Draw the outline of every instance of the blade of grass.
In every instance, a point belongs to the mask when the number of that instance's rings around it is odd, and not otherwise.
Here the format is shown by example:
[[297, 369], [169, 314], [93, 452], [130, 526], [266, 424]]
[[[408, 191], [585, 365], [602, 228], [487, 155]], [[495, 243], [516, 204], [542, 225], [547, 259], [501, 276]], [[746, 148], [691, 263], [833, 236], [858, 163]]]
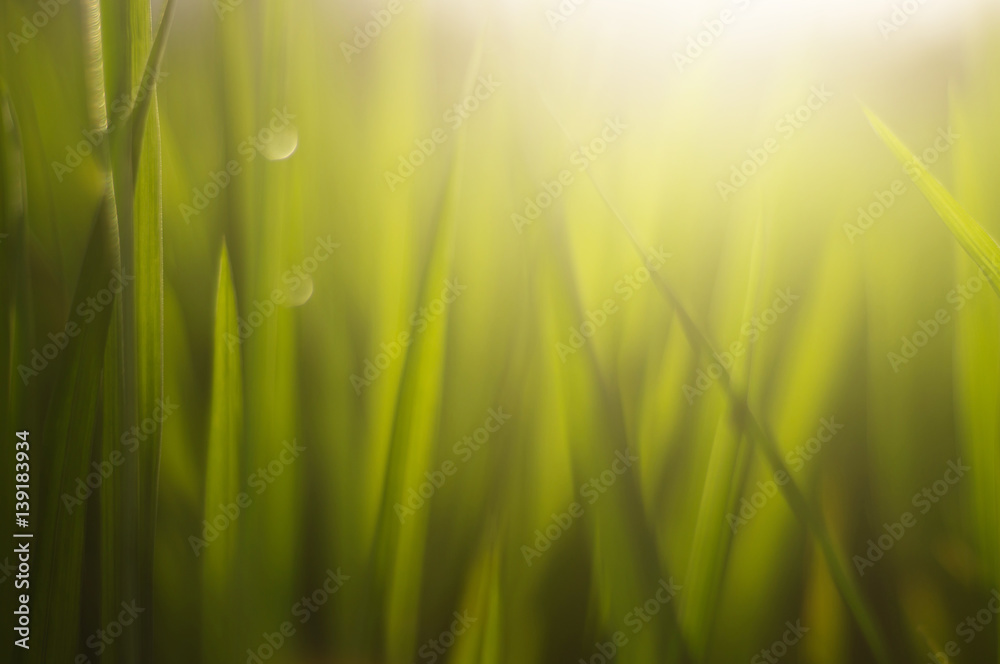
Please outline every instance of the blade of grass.
[[[1000, 302], [993, 298], [971, 298], [956, 316], [954, 384], [957, 431], [963, 448], [970, 458], [973, 504], [980, 560], [984, 562], [983, 581], [986, 588], [994, 588], [1000, 581], [1000, 454], [997, 443], [1000, 438], [1000, 348], [995, 341], [1000, 335]], [[978, 141], [963, 141], [955, 147], [954, 158], [957, 195], [976, 217], [988, 219], [989, 210], [996, 210], [995, 199], [981, 180], [992, 166], [988, 145]], [[952, 95], [951, 114], [959, 135], [981, 134], [992, 122], [989, 107], [977, 114], [968, 100]], [[976, 276], [977, 267], [959, 258], [956, 262], [957, 283], [966, 284]]]
[[[124, 541], [123, 504], [127, 497], [125, 490], [135, 478], [136, 464], [129, 454], [125, 459], [124, 467], [120, 467], [103, 481], [100, 487], [101, 589], [101, 625], [113, 624], [120, 610], [122, 600], [126, 601], [121, 570], [126, 567], [129, 554], [128, 542]], [[121, 300], [116, 300], [113, 308], [112, 319], [105, 346], [101, 396], [102, 402], [102, 433], [101, 458], [105, 460], [115, 459], [113, 455], [122, 454], [119, 442], [119, 432], [122, 379], [123, 371], [119, 333], [120, 326], [117, 320], [121, 315]], [[102, 657], [110, 663], [122, 661], [122, 642], [118, 640], [108, 645]]]
[[[636, 447], [630, 443], [620, 391], [603, 372], [593, 344], [587, 344], [584, 351], [587, 363], [579, 375], [562, 372], [563, 392], [569, 394], [587, 392], [586, 385], [596, 385], [591, 396], [597, 405], [592, 419], [585, 420], [573, 411], [565, 413], [567, 430], [571, 438], [597, 441], [587, 455], [575, 455], [571, 461], [577, 484], [603, 471], [608, 458], [618, 452]], [[616, 495], [620, 500], [616, 511], [607, 500], [598, 505], [597, 516], [592, 523], [595, 541], [606, 546], [623, 539], [629, 542], [627, 568], [635, 573], [633, 592], [643, 593], [660, 579], [673, 578], [658, 549], [656, 540], [649, 527], [650, 521], [642, 495], [638, 473], [627, 473], [619, 480], [623, 487]], [[569, 237], [564, 218], [552, 226], [552, 241], [549, 251], [562, 265], [563, 286], [575, 321], [586, 320], [585, 307], [580, 298], [580, 290], [574, 282]], [[664, 611], [669, 630], [657, 635], [669, 659], [684, 663], [692, 661], [689, 646], [685, 639], [676, 605], [672, 602], [667, 604]], [[594, 431], [605, 432], [596, 436], [589, 435]], [[646, 265], [646, 258], [639, 253]]]
[[[403, 500], [405, 490], [429, 468], [442, 405], [443, 367], [447, 335], [448, 315], [446, 311], [421, 334], [415, 334], [411, 324], [412, 346], [404, 353], [402, 370], [393, 405], [390, 446], [386, 462], [372, 558], [376, 567], [370, 573], [378, 591], [374, 601], [383, 603], [381, 608], [371, 608], [384, 618], [371, 621], [386, 631], [385, 646], [389, 660], [410, 658], [416, 645], [418, 607], [422, 579], [411, 571], [421, 568], [425, 549], [426, 509], [402, 529], [393, 509], [395, 502]], [[430, 236], [430, 243], [418, 290], [420, 303], [429, 305], [452, 270], [458, 204], [461, 194], [466, 135], [463, 129], [456, 139], [448, 178]], [[463, 92], [469, 95], [481, 64], [486, 28], [478, 36], [463, 84]]]
[[996, 292], [1000, 296], [1000, 246], [989, 234], [958, 202], [939, 181], [931, 174], [927, 168], [885, 124], [870, 110], [865, 107], [865, 113], [874, 129], [894, 154], [907, 168], [909, 172], [918, 174], [916, 183], [968, 255], [972, 258], [985, 275]]
[[[128, 430], [153, 411], [162, 396], [162, 300], [162, 238], [160, 148], [155, 86], [159, 73], [174, 6], [173, 0], [166, 1], [155, 42], [152, 38], [150, 0], [133, 0], [108, 7], [106, 22], [127, 26], [125, 31], [111, 29], [102, 33], [102, 61], [112, 60], [109, 70], [117, 84], [110, 88], [128, 99], [130, 112], [120, 124], [110, 126], [109, 161], [116, 187], [123, 272], [136, 281], [122, 293], [121, 342], [124, 348], [123, 384], [120, 413], [122, 430]], [[137, 559], [128, 561], [133, 579], [125, 585], [135, 585], [139, 603], [147, 609], [140, 617], [141, 629], [127, 634], [125, 651], [134, 655], [153, 644], [153, 548], [156, 518], [155, 504], [161, 431], [155, 430], [139, 451], [138, 483], [130, 484], [123, 521], [127, 539], [136, 540]]]
[[[820, 546], [841, 595], [851, 610], [877, 661], [881, 664], [890, 664], [888, 642], [856, 583], [842, 559], [819, 514], [805, 499], [795, 482], [791, 481], [782, 486], [782, 491], [792, 511], [810, 530]], [[788, 473], [782, 457], [781, 450], [765, 427], [761, 425], [746, 401], [746, 394], [739, 394], [732, 383], [729, 371], [723, 368], [719, 381], [734, 406], [732, 416], [745, 419], [749, 434], [759, 447], [774, 470]], [[690, 315], [680, 299], [660, 271], [651, 274], [653, 283], [679, 316], [683, 332], [694, 349], [707, 357], [715, 357], [716, 348]], [[629, 225], [588, 169], [586, 173], [588, 178], [616, 220], [625, 232], [637, 254], [643, 256], [642, 245]]]
[[[726, 412], [719, 421], [711, 450], [689, 559], [690, 563], [684, 598], [684, 624], [695, 658], [703, 662], [710, 637], [734, 533], [726, 521], [726, 514], [736, 512], [741, 497], [742, 481], [750, 455], [741, 453], [747, 442], [742, 416]], [[750, 272], [743, 298], [744, 304], [740, 321], [750, 319], [757, 306], [763, 267], [763, 214], [758, 217], [751, 247]], [[752, 347], [733, 371], [733, 380], [745, 400], [748, 393]], [[733, 406], [726, 404], [727, 412]]]
[[[131, 159], [133, 166], [133, 175], [138, 181], [142, 149], [152, 136], [146, 132], [147, 119], [151, 116], [156, 120], [156, 86], [160, 76], [163, 57], [176, 3], [175, 0], [166, 0], [156, 35], [141, 73], [141, 78], [136, 96], [142, 95], [138, 101], [131, 104], [132, 111], [127, 126], [131, 127], [131, 142], [132, 148]], [[159, 153], [158, 144], [159, 133], [158, 129], [152, 134], [157, 140], [156, 152]]]
[[29, 300], [27, 296], [27, 239], [26, 226], [27, 186], [20, 130], [6, 84], [0, 78], [0, 281], [6, 286], [0, 290], [0, 348], [8, 349], [0, 358], [0, 401], [7, 410], [7, 422], [16, 422], [15, 413], [19, 413], [23, 395], [23, 384], [17, 371], [15, 359], [21, 356], [30, 316]]
[[[240, 492], [240, 450], [243, 428], [243, 396], [240, 346], [230, 341], [238, 337], [236, 298], [227, 247], [224, 243], [220, 255], [213, 339], [212, 382], [204, 506], [204, 517], [209, 523], [218, 512], [220, 505], [230, 504]], [[224, 661], [229, 650], [229, 639], [234, 633], [238, 589], [235, 561], [238, 539], [237, 523], [231, 523], [202, 554], [202, 655], [205, 662]]]
[[[75, 482], [88, 473], [99, 385], [112, 311], [107, 306], [89, 322], [81, 326], [81, 331], [74, 343], [68, 346], [61, 361], [58, 382], [60, 386], [50, 406], [43, 435], [44, 447], [51, 456], [46, 460], [47, 488], [41, 500], [44, 509], [39, 564], [38, 624], [42, 635], [42, 661], [71, 661], [75, 653], [77, 632], [80, 619], [80, 595], [86, 510], [79, 507], [71, 511], [62, 500], [62, 495], [73, 495], [77, 488]], [[81, 302], [106, 286], [110, 273], [119, 266], [116, 221], [110, 195], [104, 197], [97, 212], [73, 302]]]
[[[105, 355], [118, 352], [108, 346], [109, 328], [120, 323], [119, 307], [105, 308], [92, 320], [85, 323], [78, 342], [69, 347], [60, 362], [59, 389], [49, 407], [46, 445], [53, 454], [46, 467], [51, 488], [42, 501], [47, 508], [43, 522], [44, 539], [41, 545], [39, 590], [42, 600], [40, 623], [44, 634], [43, 657], [46, 661], [69, 661], [76, 646], [75, 636], [80, 622], [81, 567], [86, 525], [86, 509], [62, 503], [61, 497], [75, 492], [74, 481], [85, 475], [90, 459], [99, 384]], [[113, 271], [121, 269], [119, 226], [113, 175], [106, 176], [105, 192], [95, 218], [75, 291], [74, 302], [79, 302], [104, 288]], [[91, 125], [100, 132], [108, 127], [105, 91], [100, 2], [88, 0], [83, 11], [86, 54], [86, 89]], [[128, 559], [114, 557], [107, 574], [102, 574], [102, 608], [121, 601], [119, 594], [125, 587], [120, 581], [128, 578]], [[108, 404], [107, 414], [114, 419], [102, 422], [107, 431], [115, 431], [124, 421], [116, 404]], [[102, 507], [116, 512], [116, 505], [128, 505], [131, 501], [118, 502], [119, 494], [109, 487], [110, 496], [102, 501]], [[105, 165], [111, 164], [108, 142], [104, 140], [98, 153]], [[128, 519], [117, 518], [116, 528], [127, 540]], [[134, 641], [134, 635], [129, 635], [118, 646], [127, 653]], [[117, 552], [106, 550], [102, 556], [103, 561]], [[84, 432], [83, 445], [78, 432]]]

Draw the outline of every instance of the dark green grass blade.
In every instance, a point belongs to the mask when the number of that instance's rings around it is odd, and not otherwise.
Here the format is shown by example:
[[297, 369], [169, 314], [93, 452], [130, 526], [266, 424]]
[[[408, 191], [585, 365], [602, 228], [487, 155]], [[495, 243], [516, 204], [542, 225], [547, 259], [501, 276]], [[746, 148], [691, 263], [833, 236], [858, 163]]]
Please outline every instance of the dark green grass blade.
[[[61, 497], [77, 492], [76, 481], [86, 475], [91, 455], [93, 434], [109, 327], [113, 324], [111, 307], [106, 307], [82, 325], [82, 331], [59, 359], [56, 383], [60, 386], [48, 408], [44, 433], [46, 489], [40, 499], [43, 510], [38, 575], [38, 621], [42, 661], [71, 661], [77, 645], [76, 639], [80, 623], [82, 567], [87, 508], [78, 505], [70, 511]], [[71, 308], [106, 287], [113, 271], [121, 269], [120, 238], [113, 177], [108, 173], [104, 192], [94, 218]], [[99, 131], [107, 127], [100, 3], [96, 0], [86, 0], [83, 9], [87, 106], [91, 127]], [[111, 164], [106, 140], [99, 153], [104, 164]]]
[[[105, 106], [114, 116], [105, 119], [110, 133], [107, 158], [116, 188], [123, 272], [135, 279], [133, 286], [125, 290], [120, 321], [124, 363], [120, 414], [123, 431], [152, 415], [162, 397], [163, 338], [162, 333], [163, 284], [160, 143], [155, 86], [159, 73], [174, 5], [173, 0], [167, 0], [155, 40], [152, 35], [150, 3], [146, 0], [130, 0], [125, 3], [104, 3], [101, 20], [109, 29], [100, 31], [102, 67], [107, 79]], [[138, 449], [138, 481], [129, 484], [123, 523], [129, 538], [135, 540], [137, 556], [127, 562], [136, 578], [138, 599], [147, 610], [140, 616], [142, 649], [152, 647], [152, 623], [153, 551], [156, 517], [156, 495], [161, 433], [158, 427]], [[125, 118], [116, 103], [124, 100], [128, 102]], [[131, 533], [131, 523], [138, 523], [138, 529]]]
[[0, 78], [0, 282], [3, 286], [0, 290], [0, 393], [0, 402], [7, 411], [7, 422], [14, 422], [23, 391], [15, 359], [21, 355], [19, 349], [24, 345], [27, 328], [29, 307], [27, 295], [27, 272], [25, 258], [27, 254], [26, 229], [25, 224], [27, 199], [24, 157], [19, 126], [5, 83]]
[[[121, 449], [119, 433], [121, 418], [122, 361], [118, 319], [121, 315], [120, 301], [116, 301], [105, 347], [102, 383], [102, 439], [100, 458], [104, 461], [113, 461], [120, 454], [125, 460], [124, 467], [117, 467], [110, 476], [105, 478], [100, 488], [100, 511], [101, 625], [112, 624], [121, 608], [121, 602], [126, 601], [134, 588], [126, 589], [129, 578], [121, 573], [126, 569], [129, 553], [124, 535], [133, 524], [124, 523], [123, 503], [128, 497], [123, 490], [128, 486], [128, 479], [135, 479], [133, 459]], [[121, 653], [135, 642], [131, 639], [127, 641], [115, 640], [102, 655], [104, 662], [122, 662]]]
[[[82, 325], [80, 334], [66, 349], [57, 381], [60, 386], [49, 409], [43, 439], [44, 448], [48, 454], [45, 471], [48, 479], [41, 502], [43, 511], [38, 572], [38, 622], [43, 661], [72, 661], [80, 618], [80, 598], [85, 524], [85, 509], [78, 507], [69, 512], [61, 498], [63, 494], [72, 495], [77, 491], [76, 480], [86, 475], [91, 457], [91, 444], [107, 338], [113, 310], [106, 306], [93, 320]], [[119, 267], [116, 220], [109, 196], [105, 196], [96, 216], [73, 302], [79, 302], [106, 287], [112, 271]]]

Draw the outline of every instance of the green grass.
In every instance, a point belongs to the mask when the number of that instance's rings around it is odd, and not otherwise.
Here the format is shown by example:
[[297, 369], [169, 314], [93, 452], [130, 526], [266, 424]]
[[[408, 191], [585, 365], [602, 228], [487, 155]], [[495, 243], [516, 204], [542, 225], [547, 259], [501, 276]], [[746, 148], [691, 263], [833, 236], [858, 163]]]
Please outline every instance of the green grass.
[[[693, 24], [674, 9], [585, 7], [552, 33], [540, 8], [409, 3], [348, 63], [339, 49], [380, 5], [245, 1], [220, 18], [211, 3], [71, 2], [20, 51], [0, 49], [0, 303], [5, 441], [13, 429], [32, 431], [36, 557], [32, 570], [33, 650], [12, 661], [99, 661], [88, 640], [132, 600], [146, 611], [101, 656], [100, 662], [239, 662], [288, 623], [295, 629], [269, 663], [428, 661], [427, 648], [464, 611], [476, 619], [437, 662], [586, 662], [621, 633], [614, 662], [698, 664], [749, 661], [799, 618], [811, 631], [782, 661], [810, 663], [920, 661], [958, 636], [954, 625], [983, 608], [999, 582], [1000, 248], [996, 242], [997, 107], [995, 19], [984, 14], [923, 52], [901, 32], [890, 43], [858, 36], [854, 56], [821, 38], [763, 45], [739, 24], [680, 76], [668, 51]], [[974, 469], [862, 577], [852, 562], [959, 456]], [[771, 136], [781, 148], [725, 203], [715, 184]], [[837, 95], [787, 139], [774, 124], [825, 80]], [[886, 356], [941, 308], [950, 320], [897, 372]], [[779, 471], [792, 478], [735, 534], [727, 519]], [[64, 501], [94, 467], [118, 452], [125, 461], [72, 513]], [[384, 176], [436, 129], [445, 136], [394, 192]], [[862, 235], [848, 239], [843, 229], [898, 179], [905, 188]], [[252, 503], [197, 555], [190, 542], [242, 492]], [[25, 385], [21, 370], [70, 321], [81, 331]], [[395, 508], [448, 462], [457, 469], [403, 523]], [[512, 417], [467, 459], [454, 445], [480, 428], [493, 407]], [[845, 428], [801, 469], [791, 459], [830, 416]], [[996, 622], [951, 661], [1000, 662]], [[510, 220], [566, 171], [570, 179], [522, 233]], [[521, 552], [576, 503], [583, 511], [528, 565]], [[783, 288], [800, 297], [751, 341], [746, 328]], [[404, 331], [412, 339], [358, 395], [351, 384]], [[77, 308], [107, 288], [114, 270], [136, 278], [90, 319]], [[91, 153], [65, 176], [52, 170], [87, 131], [104, 131]], [[747, 348], [690, 403], [685, 393], [738, 340]], [[621, 118], [625, 130], [582, 169], [578, 160], [609, 118]], [[447, 111], [476, 91], [481, 75], [501, 83], [453, 128]], [[902, 170], [950, 124], [961, 137], [932, 163]], [[162, 399], [180, 404], [129, 454], [123, 436], [149, 421]], [[338, 568], [351, 578], [302, 621], [302, 604]], [[616, 306], [567, 357], [557, 351], [611, 299]], [[668, 579], [682, 587], [646, 621], [635, 616]], [[284, 108], [294, 120], [258, 149], [250, 141]], [[629, 281], [660, 246], [672, 257], [640, 284]], [[990, 285], [958, 308], [953, 294], [982, 271]], [[16, 26], [35, 5], [19, 0], [0, 8], [3, 25]], [[468, 288], [441, 310], [434, 303], [449, 278]], [[310, 263], [320, 237], [341, 245], [327, 260]], [[292, 439], [306, 448], [292, 463], [278, 461]], [[608, 471], [621, 453], [638, 460], [624, 472]], [[216, 186], [190, 220], [180, 210]], [[752, 23], [771, 10], [762, 5], [739, 20]], [[605, 482], [593, 503], [582, 488]], [[113, 103], [136, 101], [126, 115]]]

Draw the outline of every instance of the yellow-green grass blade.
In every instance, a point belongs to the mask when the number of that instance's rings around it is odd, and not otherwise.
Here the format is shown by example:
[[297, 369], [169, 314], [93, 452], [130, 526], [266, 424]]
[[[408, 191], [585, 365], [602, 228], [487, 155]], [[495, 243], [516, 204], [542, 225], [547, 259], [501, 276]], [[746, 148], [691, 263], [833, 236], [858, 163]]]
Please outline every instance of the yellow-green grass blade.
[[484, 529], [482, 539], [476, 546], [476, 553], [463, 580], [464, 586], [457, 608], [458, 612], [467, 611], [476, 621], [468, 631], [456, 642], [452, 655], [453, 661], [458, 663], [495, 664], [503, 661], [503, 644], [500, 618], [503, 604], [503, 596], [500, 585], [501, 538], [491, 529]]
[[[163, 277], [161, 192], [162, 188], [160, 134], [156, 86], [175, 5], [174, 0], [166, 0], [155, 38], [150, 46], [150, 12], [148, 0], [132, 0], [130, 7], [130, 23], [135, 26], [130, 65], [134, 93], [130, 101], [131, 113], [125, 126], [130, 130], [131, 158], [132, 177], [134, 181], [132, 213], [134, 240], [137, 397], [138, 416], [140, 420], [151, 415], [162, 397], [163, 345]], [[147, 549], [143, 558], [147, 575], [151, 562], [155, 517], [158, 464], [161, 435], [157, 430], [141, 449], [142, 484], [140, 500], [146, 529], [142, 540]]]
[[[163, 395], [163, 270], [160, 153], [158, 113], [155, 104], [151, 111], [151, 119], [146, 125], [143, 150], [139, 159], [134, 202], [134, 281], [131, 289], [135, 302], [134, 308], [136, 395], [135, 423], [154, 416], [160, 407]], [[142, 583], [141, 596], [148, 604], [152, 604], [152, 573], [161, 431], [158, 427], [138, 449], [139, 482], [137, 499], [141, 525], [139, 566]], [[152, 608], [144, 617], [144, 647], [152, 646]]]
[[[789, 317], [758, 341], [755, 362], [753, 401], [763, 411], [761, 416], [774, 425], [771, 436], [786, 454], [814, 434], [821, 419], [833, 415], [856, 425], [859, 420], [837, 397], [851, 378], [843, 369], [843, 358], [858, 355], [858, 328], [843, 323], [858, 319], [860, 275], [845, 274], [843, 267], [846, 253], [853, 249], [830, 227], [831, 243], [816, 259], [806, 292], [794, 291], [802, 296]], [[755, 515], [751, 522], [739, 525], [723, 600], [729, 607], [718, 618], [720, 626], [743, 616], [734, 603], [739, 597], [763, 595], [792, 576], [805, 579], [808, 574], [833, 588], [824, 553], [811, 545], [808, 564], [790, 568], [787, 550], [801, 540], [796, 516], [781, 508]], [[794, 480], [819, 508], [818, 514], [830, 533], [855, 533], [858, 526], [849, 520], [868, 513], [860, 508], [865, 500], [859, 496], [853, 505], [841, 497], [831, 500], [819, 500], [820, 487], [835, 484], [839, 467], [831, 462], [840, 455], [861, 454], [861, 450], [846, 451], [857, 439], [850, 433], [841, 433], [829, 448], [823, 447], [820, 458], [797, 470]], [[805, 597], [795, 596], [803, 617], [816, 623], [809, 635], [821, 641], [846, 642], [845, 632], [855, 629], [849, 618], [849, 608], [842, 602], [826, 602], [821, 607], [809, 601], [808, 590], [804, 590]], [[747, 617], [740, 625], [751, 634], [768, 628], [773, 617], [762, 614]], [[786, 232], [774, 233], [770, 252], [783, 253], [786, 246], [796, 242]], [[754, 481], [774, 479], [773, 470], [763, 463], [754, 469], [752, 494], [759, 488]], [[812, 608], [821, 608], [840, 619], [818, 621]], [[873, 593], [869, 596], [873, 607], [883, 605], [884, 598]], [[850, 541], [838, 543], [845, 549], [851, 546]], [[815, 353], [816, 347], [824, 347], [825, 353]], [[824, 376], [824, 381], [816, 381], [814, 376]], [[739, 517], [739, 508], [731, 512]]]
[[[1000, 372], [1000, 301], [986, 295], [977, 295], [968, 299], [956, 315], [954, 386], [956, 407], [956, 421], [961, 447], [970, 459], [976, 538], [983, 567], [984, 587], [993, 588], [1000, 582], [1000, 488]], [[954, 152], [956, 191], [964, 206], [979, 218], [996, 220], [996, 193], [983, 182], [983, 174], [995, 167], [996, 158], [987, 141], [972, 140], [959, 143]], [[991, 106], [975, 107], [970, 100], [953, 94], [951, 102], [952, 117], [958, 133], [967, 136], [997, 136]], [[977, 267], [959, 258], [956, 267], [956, 282], [968, 289], [979, 277]]]
[[[209, 424], [204, 507], [204, 519], [210, 524], [220, 512], [220, 507], [234, 502], [242, 490], [240, 483], [240, 457], [243, 432], [243, 394], [240, 345], [232, 343], [238, 336], [236, 299], [227, 247], [223, 245], [220, 257], [213, 339], [212, 384]], [[202, 562], [201, 586], [202, 596], [202, 655], [204, 661], [224, 661], [237, 624], [239, 594], [236, 580], [239, 576], [236, 561], [239, 525], [234, 520], [228, 524], [206, 548], [196, 542]]]
[[[735, 511], [742, 494], [742, 481], [751, 455], [742, 454], [745, 438], [742, 419], [737, 413], [730, 413], [732, 406], [726, 403], [719, 419], [711, 450], [690, 554], [685, 586], [683, 622], [687, 641], [697, 662], [704, 659], [712, 629], [731, 547], [733, 532], [725, 516]], [[763, 214], [759, 213], [751, 242], [749, 273], [744, 291], [742, 313], [736, 324], [749, 319], [756, 310], [761, 279], [764, 230]], [[750, 364], [753, 352], [752, 347], [733, 369], [732, 379], [737, 390], [745, 395], [748, 391]], [[721, 265], [729, 265], [730, 261], [723, 261]]]
[[[383, 478], [383, 489], [376, 523], [372, 575], [376, 590], [370, 610], [380, 614], [373, 624], [384, 631], [386, 655], [390, 660], [410, 658], [417, 645], [419, 604], [424, 581], [422, 571], [427, 541], [429, 509], [421, 510], [403, 524], [398, 520], [394, 505], [405, 502], [406, 488], [418, 485], [431, 465], [440, 427], [446, 366], [449, 312], [445, 311], [419, 333], [411, 326], [412, 345], [405, 351], [401, 373], [392, 404], [390, 437]], [[453, 275], [455, 237], [462, 197], [462, 179], [466, 154], [466, 130], [458, 133], [451, 157], [450, 169], [431, 228], [418, 290], [419, 303], [426, 308], [440, 294], [443, 283]], [[470, 94], [481, 64], [485, 34], [483, 30], [477, 38], [463, 81], [463, 94]]]
[[[851, 611], [877, 662], [886, 664], [890, 662], [888, 642], [870, 607], [861, 592], [855, 579], [837, 548], [822, 518], [806, 499], [793, 480], [780, 487], [792, 512], [808, 528], [819, 545], [824, 558], [840, 594]], [[758, 420], [745, 401], [746, 394], [737, 393], [731, 385], [728, 371], [724, 370], [720, 382], [728, 398], [736, 403], [736, 416], [745, 418], [748, 433], [753, 439], [757, 448], [763, 453], [773, 471], [791, 475], [783, 459], [781, 449], [770, 432]], [[711, 343], [683, 307], [682, 303], [665, 280], [661, 281], [658, 274], [653, 281], [662, 285], [666, 296], [677, 310], [684, 324], [683, 328], [693, 346], [710, 356], [714, 356], [715, 351]]]
[[[837, 549], [821, 517], [805, 498], [794, 481], [782, 485], [782, 492], [794, 514], [807, 526], [817, 541], [841, 595], [853, 614], [878, 663], [886, 664], [890, 662], [888, 642], [859, 588], [857, 583]], [[723, 368], [719, 382], [734, 405], [734, 416], [745, 419], [748, 432], [775, 472], [788, 473], [780, 448], [771, 434], [759, 421], [746, 402], [746, 395], [738, 392], [732, 384], [729, 371]], [[713, 344], [690, 314], [680, 298], [662, 273], [652, 273], [652, 282], [678, 315], [682, 329], [692, 347], [705, 357], [714, 357], [716, 350]], [[635, 251], [642, 256], [642, 245], [623, 216], [611, 203], [601, 186], [588, 172], [588, 176], [617, 221], [626, 233]]]
[[[396, 397], [390, 447], [385, 475], [385, 492], [379, 518], [380, 548], [375, 555], [385, 565], [376, 572], [383, 575], [386, 583], [386, 603], [385, 624], [388, 656], [392, 659], [410, 656], [416, 644], [418, 605], [422, 584], [421, 571], [425, 548], [428, 510], [423, 510], [404, 528], [397, 518], [393, 505], [405, 501], [405, 488], [417, 485], [432, 463], [434, 446], [439, 429], [445, 371], [448, 312], [445, 312], [418, 335], [406, 355]], [[436, 238], [423, 276], [420, 296], [421, 306], [428, 306], [440, 291], [442, 283], [451, 276], [453, 243], [461, 181], [463, 140], [457, 140], [452, 175], [445, 194], [439, 223], [435, 231]]]
[[906, 146], [872, 111], [866, 108], [865, 112], [872, 126], [900, 162], [904, 164], [911, 176], [916, 178], [916, 183], [968, 255], [972, 258], [985, 275], [996, 292], [1000, 295], [1000, 246], [990, 235], [966, 210], [930, 172], [920, 159], [915, 156]]
[[[641, 467], [646, 461], [640, 458], [636, 468], [625, 473], [616, 482], [614, 493], [587, 508], [586, 521], [590, 527], [589, 544], [597, 551], [590, 571], [594, 578], [593, 597], [601, 602], [594, 610], [601, 628], [614, 624], [661, 579], [673, 578], [659, 550], [641, 490]], [[638, 447], [630, 439], [620, 383], [605, 374], [594, 343], [587, 343], [579, 362], [557, 363], [554, 354], [548, 354], [556, 375], [557, 391], [564, 396], [564, 406], [552, 415], [565, 419], [562, 425], [569, 441], [591, 441], [586, 445], [569, 449], [573, 487], [599, 475], [621, 454], [630, 454]], [[566, 314], [571, 325], [587, 319], [577, 274], [573, 266], [569, 248], [571, 244], [565, 217], [561, 216], [551, 227], [544, 255], [556, 257], [555, 289], [559, 292], [556, 299], [567, 301]], [[661, 653], [680, 662], [690, 662], [690, 653], [682, 632], [676, 602], [665, 605], [663, 621], [667, 629], [649, 630], [632, 648], [633, 657]], [[554, 327], [562, 327], [552, 311], [553, 327], [540, 336], [551, 338]]]
[[[151, 119], [158, 126], [156, 104], [156, 87], [160, 77], [163, 57], [176, 3], [175, 0], [166, 0], [154, 40], [145, 60], [145, 64], [139, 75], [138, 89], [131, 104], [132, 111], [128, 125], [131, 131], [131, 159], [133, 166], [133, 174], [137, 181], [141, 180], [139, 172], [143, 163], [141, 156], [143, 148], [155, 140], [155, 152], [159, 155], [159, 132], [158, 127], [151, 133], [147, 131], [147, 121]], [[139, 0], [139, 6], [146, 4]]]

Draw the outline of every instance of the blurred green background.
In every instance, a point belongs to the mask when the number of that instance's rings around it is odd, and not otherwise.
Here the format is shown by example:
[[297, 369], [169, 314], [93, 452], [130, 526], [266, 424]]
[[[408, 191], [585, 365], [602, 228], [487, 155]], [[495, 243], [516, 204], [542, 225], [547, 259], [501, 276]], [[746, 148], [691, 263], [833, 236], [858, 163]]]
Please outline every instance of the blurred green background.
[[[32, 650], [2, 646], [4, 662], [644, 662], [998, 662], [1000, 367], [998, 296], [916, 184], [920, 170], [896, 160], [864, 112], [877, 114], [991, 235], [998, 229], [1000, 14], [987, 1], [867, 3], [452, 0], [278, 1], [5, 0], [0, 7], [2, 275], [3, 450], [13, 469], [15, 430], [32, 432]], [[13, 631], [14, 579], [0, 572], [4, 634]], [[0, 497], [5, 515], [14, 513], [12, 481]]]

